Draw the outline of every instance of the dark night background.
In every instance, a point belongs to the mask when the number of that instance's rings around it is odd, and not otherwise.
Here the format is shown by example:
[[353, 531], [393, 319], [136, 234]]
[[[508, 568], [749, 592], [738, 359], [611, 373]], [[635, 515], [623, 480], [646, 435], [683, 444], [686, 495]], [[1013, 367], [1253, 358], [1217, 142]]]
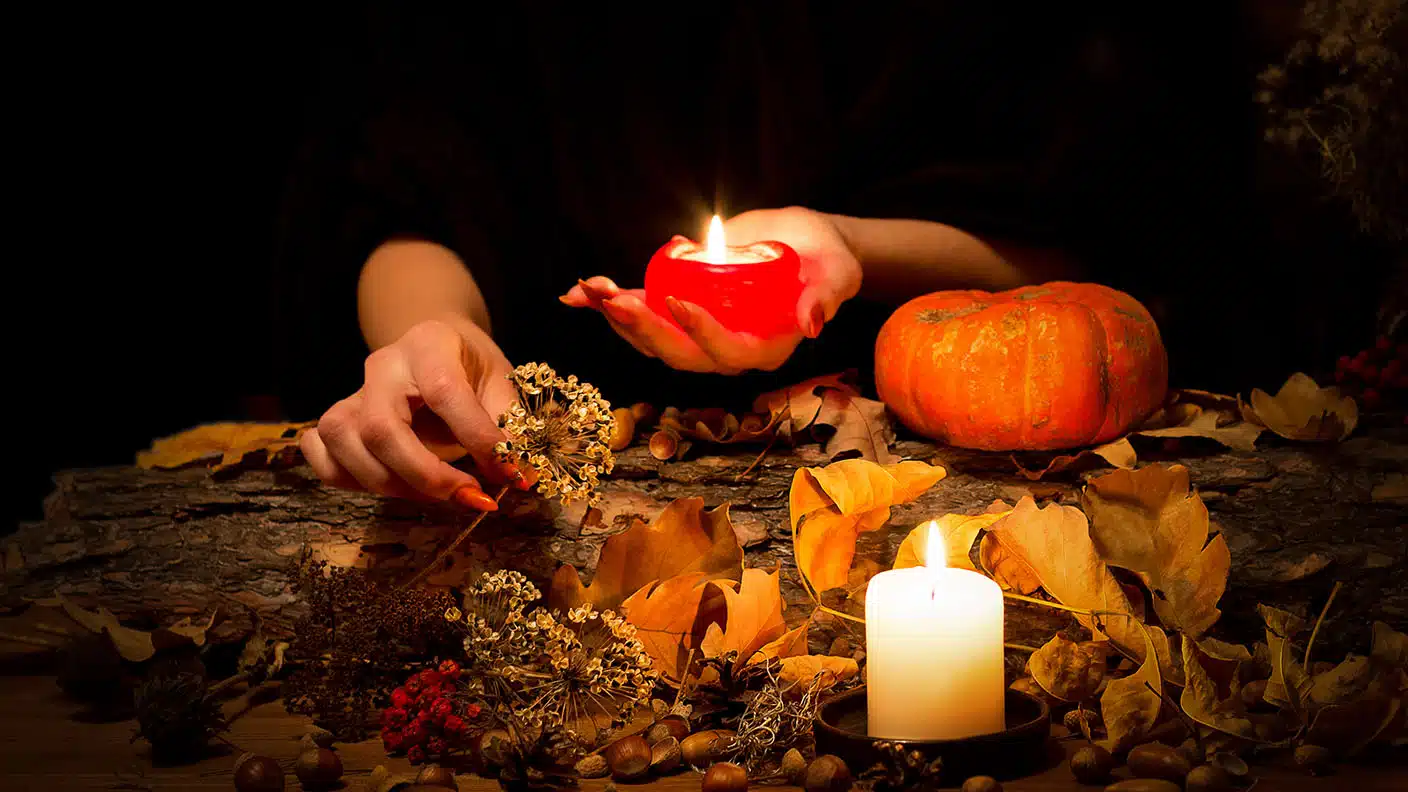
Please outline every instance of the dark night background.
[[[519, 43], [455, 37], [475, 20], [459, 17], [436, 36], [436, 55], [417, 36], [438, 25], [399, 23], [397, 14], [348, 4], [333, 19], [291, 6], [163, 15], [142, 11], [83, 11], [83, 19], [35, 19], [13, 31], [39, 53], [13, 74], [8, 125], [21, 136], [10, 152], [13, 200], [23, 205], [12, 228], [9, 263], [10, 385], [17, 391], [5, 525], [37, 517], [53, 469], [126, 463], [153, 438], [212, 420], [280, 417], [305, 421], [356, 386], [363, 349], [338, 294], [350, 294], [358, 262], [332, 262], [345, 279], [314, 295], [293, 290], [311, 265], [301, 257], [321, 227], [311, 220], [338, 192], [310, 175], [341, 167], [334, 129], [365, 90], [395, 92], [395, 79], [370, 88], [356, 81], [382, 67], [410, 81], [449, 51], [460, 66]], [[1084, 220], [1127, 252], [1120, 267], [1106, 260], [1105, 280], [1128, 287], [1170, 323], [1166, 328], [1175, 385], [1230, 391], [1272, 388], [1296, 369], [1322, 374], [1338, 356], [1372, 342], [1374, 307], [1386, 268], [1370, 246], [1350, 240], [1348, 219], [1315, 201], [1316, 186], [1290, 173], [1258, 145], [1251, 98], [1254, 76], [1286, 43], [1279, 3], [1180, 4], [1176, 17], [1138, 19], [1129, 13], [1020, 24], [988, 20], [986, 40], [1012, 55], [955, 77], [980, 99], [989, 81], [1056, 80], [1068, 91], [1029, 111], [1040, 128], [1048, 109], [1074, 159], [1069, 184], [1088, 186], [1140, 165], [1138, 200], [1120, 200]], [[1028, 56], [1063, 35], [1085, 81]], [[782, 379], [841, 368], [826, 348], [804, 351]], [[323, 305], [308, 321], [323, 334], [289, 331], [278, 305]], [[604, 356], [637, 378], [654, 373], [620, 345]], [[664, 239], [653, 229], [622, 250], [646, 255]], [[908, 123], [942, 129], [949, 121], [924, 119], [935, 107], [909, 108]], [[372, 60], [399, 53], [425, 59], [402, 70]], [[511, 63], [477, 76], [512, 86]], [[675, 386], [682, 407], [708, 398], [706, 392]], [[856, 307], [850, 321], [862, 325], [886, 309]], [[862, 29], [876, 53], [888, 50], [883, 31]], [[380, 45], [368, 31], [405, 37]], [[605, 341], [599, 320], [584, 337]], [[502, 118], [506, 131], [531, 116]], [[551, 357], [526, 350], [514, 362]], [[571, 284], [548, 283], [554, 295]]]

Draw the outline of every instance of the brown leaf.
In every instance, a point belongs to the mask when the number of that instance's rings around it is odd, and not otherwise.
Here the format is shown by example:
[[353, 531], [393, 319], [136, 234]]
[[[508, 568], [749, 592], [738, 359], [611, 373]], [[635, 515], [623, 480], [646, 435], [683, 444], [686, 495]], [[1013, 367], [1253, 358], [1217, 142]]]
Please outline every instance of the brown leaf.
[[290, 423], [221, 422], [198, 426], [175, 435], [156, 440], [149, 450], [138, 452], [137, 466], [146, 469], [170, 469], [183, 467], [199, 461], [208, 461], [218, 456], [214, 469], [220, 470], [243, 462], [247, 456], [261, 454], [266, 465], [282, 451], [296, 450], [301, 433], [317, 422]]
[[1204, 656], [1199, 644], [1185, 635], [1183, 639], [1183, 653], [1185, 685], [1179, 701], [1181, 707], [1191, 719], [1203, 725], [1240, 738], [1257, 741], [1255, 724], [1248, 718], [1240, 696], [1222, 697], [1216, 684], [1203, 665]]
[[192, 625], [190, 618], [185, 618], [168, 627], [149, 632], [122, 626], [114, 614], [105, 608], [99, 608], [96, 612], [85, 609], [57, 594], [56, 600], [70, 618], [95, 634], [106, 634], [122, 658], [132, 662], [143, 662], [154, 656], [158, 651], [194, 643], [198, 646], [204, 644], [206, 630], [214, 623], [215, 614], [206, 625]]
[[[1132, 608], [1121, 587], [1097, 554], [1089, 533], [1085, 516], [1079, 509], [1053, 504], [1040, 510], [1031, 497], [1023, 497], [1009, 515], [992, 526], [988, 534], [1008, 552], [1017, 557], [1031, 570], [1046, 591], [1062, 603], [1072, 607], [1123, 614], [1132, 614]], [[1143, 659], [1142, 651], [1147, 639], [1141, 636], [1132, 616], [1105, 616], [1100, 618], [1110, 637]], [[1077, 616], [1078, 621], [1094, 631], [1096, 639], [1104, 638], [1090, 617]]]
[[1297, 710], [1306, 693], [1309, 683], [1308, 675], [1296, 659], [1292, 643], [1294, 636], [1304, 629], [1306, 623], [1300, 617], [1282, 610], [1259, 604], [1256, 608], [1266, 624], [1268, 654], [1272, 672], [1263, 695], [1265, 701], [1280, 708]]
[[772, 419], [777, 419], [781, 415], [791, 434], [797, 434], [809, 428], [822, 410], [824, 394], [829, 391], [837, 391], [848, 396], [859, 396], [860, 392], [854, 385], [855, 371], [849, 371], [814, 378], [783, 389], [762, 394], [754, 401], [752, 408], [754, 412], [768, 415]]
[[885, 405], [879, 401], [867, 399], [838, 390], [828, 389], [823, 392], [822, 406], [811, 427], [812, 434], [823, 441], [823, 453], [830, 459], [861, 458], [884, 465], [895, 464], [901, 459], [890, 451], [889, 444], [895, 440], [895, 432]]
[[858, 662], [851, 658], [816, 655], [801, 655], [783, 658], [780, 662], [779, 682], [798, 693], [805, 692], [817, 677], [822, 677], [818, 689], [822, 691], [828, 690], [837, 684], [856, 676], [859, 672]]
[[1041, 581], [1035, 570], [1017, 553], [1010, 551], [991, 533], [987, 533], [982, 538], [979, 549], [979, 560], [984, 572], [994, 579], [1004, 589], [1024, 595], [1029, 595], [1041, 588]]
[[647, 584], [689, 573], [700, 572], [711, 578], [739, 579], [742, 572], [742, 549], [729, 519], [728, 503], [705, 512], [703, 498], [683, 498], [673, 501], [651, 524], [634, 518], [628, 530], [607, 539], [603, 546], [591, 586], [583, 587], [575, 569], [568, 565], [561, 567], [554, 576], [547, 600], [553, 608], [566, 609], [588, 602], [600, 609], [616, 608], [628, 597]]
[[1342, 441], [1350, 435], [1357, 424], [1358, 410], [1354, 399], [1342, 395], [1337, 387], [1322, 388], [1308, 375], [1297, 372], [1286, 381], [1274, 397], [1259, 389], [1252, 390], [1249, 404], [1243, 404], [1241, 408], [1245, 420], [1261, 424], [1277, 434], [1288, 439], [1310, 441]]
[[1060, 700], [1068, 702], [1082, 701], [1094, 695], [1105, 678], [1109, 648], [1104, 642], [1087, 642], [1077, 643], [1057, 634], [1030, 656], [1028, 662], [1028, 672], [1047, 693]]
[[1349, 655], [1340, 663], [1330, 669], [1311, 676], [1305, 688], [1301, 702], [1303, 708], [1311, 710], [1330, 705], [1346, 703], [1363, 695], [1373, 678], [1373, 668], [1368, 657], [1355, 655]]
[[1314, 716], [1306, 736], [1306, 741], [1323, 746], [1343, 756], [1353, 756], [1371, 744], [1393, 738], [1403, 727], [1404, 708], [1408, 706], [1408, 673], [1394, 667], [1373, 675], [1362, 693], [1355, 699], [1321, 708]]
[[1090, 536], [1100, 557], [1106, 562], [1135, 572], [1153, 593], [1153, 606], [1164, 624], [1197, 638], [1221, 616], [1217, 604], [1226, 587], [1232, 559], [1225, 539], [1219, 532], [1209, 540], [1209, 514], [1200, 496], [1191, 491], [1187, 467], [1156, 465], [1133, 471], [1116, 471], [1091, 479], [1082, 491], [1081, 500], [1090, 521]]
[[720, 408], [691, 408], [682, 411], [668, 406], [659, 419], [660, 430], [669, 430], [677, 435], [719, 444], [742, 443], [770, 439], [774, 433], [776, 423], [765, 416], [753, 414], [739, 418]]
[[946, 475], [944, 468], [913, 460], [883, 467], [867, 460], [854, 459], [837, 462], [821, 468], [799, 468], [794, 475], [789, 494], [790, 519], [794, 537], [794, 553], [799, 571], [818, 592], [846, 584], [859, 533], [879, 529], [887, 523], [892, 505], [911, 502]]
[[787, 632], [781, 636], [763, 646], [750, 658], [749, 663], [763, 662], [773, 658], [786, 658], [804, 655], [808, 652], [808, 632], [809, 622], [805, 622], [800, 626]]
[[708, 658], [722, 657], [731, 652], [736, 652], [735, 667], [740, 668], [749, 662], [758, 651], [788, 631], [782, 613], [784, 606], [780, 591], [779, 580], [780, 571], [768, 572], [762, 569], [750, 568], [743, 571], [741, 583], [736, 588], [731, 581], [714, 581], [711, 585], [717, 588], [725, 600], [726, 616], [723, 627], [716, 623], [709, 626], [700, 645], [703, 655]]
[[1102, 741], [1111, 753], [1118, 754], [1139, 743], [1157, 721], [1162, 707], [1162, 681], [1153, 643], [1144, 635], [1142, 645], [1145, 659], [1134, 673], [1122, 678], [1108, 681], [1100, 700], [1101, 713], [1108, 737]]
[[1103, 462], [1118, 468], [1132, 468], [1137, 460], [1137, 454], [1127, 438], [1120, 438], [1103, 445], [1091, 448], [1083, 449], [1074, 454], [1060, 455], [1054, 457], [1041, 469], [1027, 469], [1014, 455], [1013, 460], [1019, 472], [1029, 480], [1036, 481], [1048, 475], [1068, 471], [1081, 471], [1097, 467]]
[[893, 568], [897, 569], [926, 565], [930, 562], [926, 557], [930, 530], [937, 532], [937, 545], [943, 548], [945, 557], [933, 560], [934, 565], [976, 570], [970, 557], [971, 550], [980, 532], [1005, 516], [1008, 511], [975, 515], [948, 514], [917, 527], [910, 532], [899, 546]]
[[670, 680], [682, 681], [691, 650], [697, 650], [707, 629], [725, 618], [725, 601], [717, 588], [708, 585], [710, 576], [701, 572], [694, 572], [642, 587], [621, 605], [624, 617], [636, 627], [638, 637], [654, 661], [656, 669]]
[[1230, 448], [1247, 451], [1256, 451], [1256, 441], [1265, 428], [1260, 425], [1249, 421], [1228, 421], [1216, 411], [1199, 408], [1194, 405], [1188, 405], [1193, 408], [1183, 422], [1169, 427], [1137, 430], [1130, 434], [1149, 437], [1198, 437], [1213, 440]]
[[1384, 622], [1374, 621], [1372, 627], [1372, 639], [1370, 657], [1376, 663], [1392, 668], [1397, 668], [1408, 671], [1408, 635], [1397, 631]]

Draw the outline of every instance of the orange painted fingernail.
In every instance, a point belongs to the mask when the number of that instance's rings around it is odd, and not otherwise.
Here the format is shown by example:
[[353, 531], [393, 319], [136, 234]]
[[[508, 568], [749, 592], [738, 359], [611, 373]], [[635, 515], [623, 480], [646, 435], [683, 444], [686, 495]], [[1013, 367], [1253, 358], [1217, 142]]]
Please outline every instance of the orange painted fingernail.
[[465, 507], [482, 511], [495, 511], [498, 507], [498, 503], [477, 487], [467, 486], [455, 490], [452, 498]]
[[685, 304], [672, 296], [667, 296], [665, 301], [668, 308], [675, 319], [681, 326], [688, 328], [693, 324], [693, 315]]
[[818, 337], [825, 322], [825, 310], [822, 305], [818, 304], [813, 307], [811, 312], [809, 325], [806, 331], [807, 337], [814, 339]]
[[634, 317], [627, 311], [609, 300], [602, 301], [603, 308], [610, 317], [620, 324], [628, 326], [634, 324]]

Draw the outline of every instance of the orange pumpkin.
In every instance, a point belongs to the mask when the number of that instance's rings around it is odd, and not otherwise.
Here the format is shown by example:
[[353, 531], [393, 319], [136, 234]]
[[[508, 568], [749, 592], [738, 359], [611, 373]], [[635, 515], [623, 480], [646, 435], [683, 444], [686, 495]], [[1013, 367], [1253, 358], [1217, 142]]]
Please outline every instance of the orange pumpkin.
[[1125, 434], [1161, 404], [1167, 388], [1167, 355], [1154, 320], [1139, 302], [1125, 293], [1097, 284], [1054, 282], [996, 293], [972, 290], [938, 292], [917, 298], [900, 307], [881, 328], [876, 344], [876, 382], [880, 397], [906, 426], [921, 435], [956, 446], [987, 450], [1055, 450], [1105, 442]]

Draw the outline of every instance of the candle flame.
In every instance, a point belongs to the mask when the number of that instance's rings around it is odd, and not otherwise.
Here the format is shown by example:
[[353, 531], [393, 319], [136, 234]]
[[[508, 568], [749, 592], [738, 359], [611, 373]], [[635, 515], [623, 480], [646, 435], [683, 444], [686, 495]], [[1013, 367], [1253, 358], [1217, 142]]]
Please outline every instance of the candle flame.
[[924, 566], [929, 567], [945, 567], [947, 563], [945, 545], [938, 524], [937, 520], [931, 520], [924, 525]]
[[714, 215], [711, 221], [707, 236], [706, 255], [709, 263], [718, 264], [727, 263], [727, 252], [725, 234], [720, 216]]

